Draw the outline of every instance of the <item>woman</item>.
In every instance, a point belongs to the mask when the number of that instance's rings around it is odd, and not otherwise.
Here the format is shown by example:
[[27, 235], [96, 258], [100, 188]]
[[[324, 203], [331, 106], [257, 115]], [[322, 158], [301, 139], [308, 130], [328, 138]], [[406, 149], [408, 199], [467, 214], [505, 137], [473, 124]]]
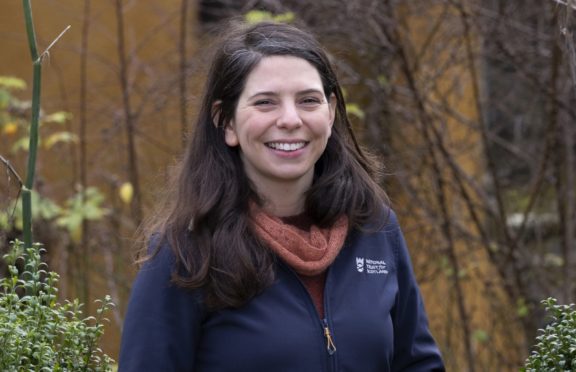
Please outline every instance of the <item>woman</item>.
[[439, 352], [429, 331], [426, 316], [400, 229], [393, 213], [386, 206], [386, 196], [376, 183], [377, 165], [357, 144], [350, 127], [340, 86], [323, 49], [312, 36], [292, 26], [269, 23], [237, 27], [224, 39], [214, 58], [196, 127], [164, 207], [150, 226], [152, 248], [134, 284], [123, 331], [119, 371], [435, 371], [444, 370]]

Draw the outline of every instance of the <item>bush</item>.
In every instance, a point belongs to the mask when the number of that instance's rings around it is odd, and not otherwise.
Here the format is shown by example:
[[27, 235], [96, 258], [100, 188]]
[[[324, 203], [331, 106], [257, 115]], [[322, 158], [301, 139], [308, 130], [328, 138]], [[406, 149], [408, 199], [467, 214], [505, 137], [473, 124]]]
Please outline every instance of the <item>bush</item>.
[[556, 299], [552, 298], [542, 301], [545, 306], [547, 312], [550, 314], [552, 322], [547, 325], [545, 329], [539, 329], [540, 335], [536, 337], [536, 342], [535, 349], [528, 358], [522, 371], [530, 372], [551, 371], [549, 372], [562, 371], [576, 371], [576, 311], [573, 304], [567, 305], [558, 305]]
[[[8, 276], [0, 280], [0, 371], [110, 371], [113, 360], [98, 348], [98, 342], [104, 331], [104, 313], [113, 306], [109, 296], [100, 302], [96, 317], [82, 318], [81, 305], [77, 299], [71, 302], [67, 300], [63, 305], [57, 302], [57, 285], [59, 277], [57, 273], [46, 270], [46, 265], [41, 260], [41, 249], [39, 245], [25, 250], [26, 262], [23, 255], [24, 251], [22, 242], [16, 241], [11, 243], [11, 251], [3, 257], [8, 266]], [[24, 271], [19, 275], [18, 265], [24, 265]]]

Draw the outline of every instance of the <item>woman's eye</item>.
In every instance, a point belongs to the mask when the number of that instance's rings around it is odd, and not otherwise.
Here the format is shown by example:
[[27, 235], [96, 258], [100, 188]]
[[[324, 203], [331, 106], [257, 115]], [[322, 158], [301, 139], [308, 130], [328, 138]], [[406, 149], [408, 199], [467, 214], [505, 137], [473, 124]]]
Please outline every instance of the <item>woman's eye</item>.
[[263, 100], [259, 100], [254, 103], [257, 106], [264, 106], [273, 104], [273, 101], [271, 100], [265, 99], [261, 99]]
[[305, 105], [314, 105], [321, 104], [321, 100], [317, 98], [312, 97], [308, 97], [301, 100], [301, 103]]

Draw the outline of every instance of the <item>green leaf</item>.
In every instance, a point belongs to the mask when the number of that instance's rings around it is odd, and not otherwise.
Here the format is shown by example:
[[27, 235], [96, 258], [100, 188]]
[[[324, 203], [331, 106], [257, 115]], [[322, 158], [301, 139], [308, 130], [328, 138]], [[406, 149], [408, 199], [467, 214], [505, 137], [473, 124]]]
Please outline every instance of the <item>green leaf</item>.
[[[33, 221], [37, 221], [39, 219], [46, 220], [50, 220], [56, 217], [62, 213], [62, 210], [55, 202], [48, 198], [42, 196], [32, 189], [31, 194], [31, 203], [35, 206], [32, 211], [33, 213], [32, 217]], [[19, 199], [8, 208], [7, 207], [7, 212], [0, 213], [0, 227], [6, 224], [6, 228], [10, 228], [10, 222], [12, 222], [14, 227], [19, 230], [22, 230], [22, 204], [21, 199]]]
[[11, 94], [7, 91], [3, 89], [0, 89], [0, 109], [6, 109], [8, 106], [12, 98]]
[[10, 222], [11, 219], [10, 218], [11, 210], [9, 211], [0, 210], [0, 230], [4, 230], [5, 231], [9, 230], [11, 225]]
[[15, 153], [21, 150], [27, 152], [29, 148], [29, 138], [28, 136], [24, 136], [16, 141], [13, 145], [10, 152]]
[[[8, 256], [20, 256], [19, 261], [23, 261], [25, 255], [27, 260], [26, 267], [27, 275], [20, 280], [18, 269], [13, 265], [9, 265], [9, 277], [0, 279], [0, 336], [2, 347], [0, 351], [0, 369], [12, 371], [111, 371], [114, 361], [98, 347], [98, 342], [104, 332], [104, 316], [83, 318], [81, 310], [82, 304], [76, 299], [71, 301], [65, 300], [63, 304], [56, 302], [57, 284], [58, 275], [53, 272], [47, 272], [41, 258], [42, 248], [37, 244], [25, 250], [22, 242], [16, 241], [11, 243]], [[102, 314], [114, 306], [107, 295], [100, 308]], [[21, 298], [16, 293], [24, 288], [30, 289], [28, 293]]]
[[520, 318], [526, 317], [529, 313], [529, 309], [524, 300], [523, 299], [519, 299], [517, 303], [517, 313]]
[[62, 210], [55, 202], [48, 198], [42, 197], [36, 192], [32, 191], [32, 202], [35, 206], [36, 212], [36, 216], [42, 219], [46, 220], [50, 220], [54, 218], [60, 214]]
[[19, 90], [23, 90], [26, 89], [26, 82], [23, 80], [15, 77], [9, 76], [0, 76], [0, 87], [3, 87], [7, 89]]
[[84, 192], [80, 191], [65, 202], [66, 206], [56, 221], [57, 225], [67, 229], [75, 243], [81, 241], [81, 225], [83, 220], [100, 220], [111, 212], [101, 204], [106, 200], [104, 196], [96, 187], [89, 187]]
[[384, 75], [378, 75], [377, 80], [378, 82], [381, 87], [385, 87], [389, 85], [389, 81], [387, 77]]
[[539, 334], [536, 338], [536, 343], [532, 352], [525, 362], [526, 371], [559, 371], [572, 370], [576, 363], [576, 312], [574, 304], [566, 305], [558, 305], [556, 299], [551, 298], [542, 301], [549, 316], [553, 320], [543, 329], [538, 329]]
[[481, 329], [478, 329], [474, 331], [472, 336], [473, 336], [474, 339], [481, 343], [484, 343], [488, 341], [489, 340], [489, 336], [487, 332], [486, 331]]
[[363, 110], [356, 104], [352, 103], [348, 104], [346, 104], [346, 109], [349, 114], [357, 117], [362, 120], [365, 118], [365, 114]]

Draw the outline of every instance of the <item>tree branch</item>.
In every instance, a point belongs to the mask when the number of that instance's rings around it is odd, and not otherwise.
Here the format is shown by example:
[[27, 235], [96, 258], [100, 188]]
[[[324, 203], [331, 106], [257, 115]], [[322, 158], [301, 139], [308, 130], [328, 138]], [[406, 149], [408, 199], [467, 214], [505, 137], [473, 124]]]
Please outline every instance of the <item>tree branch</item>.
[[24, 183], [19, 175], [15, 169], [14, 169], [9, 160], [8, 160], [1, 155], [0, 156], [0, 161], [6, 166], [7, 170], [8, 171], [18, 180], [20, 188], [21, 187], [25, 184]]

